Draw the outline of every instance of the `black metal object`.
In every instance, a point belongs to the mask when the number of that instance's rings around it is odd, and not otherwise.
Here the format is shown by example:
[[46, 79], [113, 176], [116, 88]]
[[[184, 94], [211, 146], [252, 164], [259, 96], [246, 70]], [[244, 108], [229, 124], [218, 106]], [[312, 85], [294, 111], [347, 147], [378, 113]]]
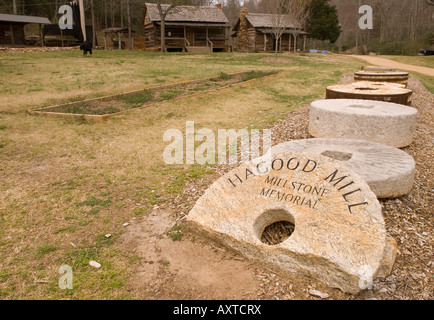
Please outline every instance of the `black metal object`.
[[92, 55], [92, 42], [91, 42], [87, 40], [83, 42], [80, 46], [80, 50], [83, 50], [83, 55], [87, 56], [87, 53], [91, 53], [89, 54]]
[[419, 55], [429, 56], [434, 55], [434, 50], [420, 49], [419, 51]]

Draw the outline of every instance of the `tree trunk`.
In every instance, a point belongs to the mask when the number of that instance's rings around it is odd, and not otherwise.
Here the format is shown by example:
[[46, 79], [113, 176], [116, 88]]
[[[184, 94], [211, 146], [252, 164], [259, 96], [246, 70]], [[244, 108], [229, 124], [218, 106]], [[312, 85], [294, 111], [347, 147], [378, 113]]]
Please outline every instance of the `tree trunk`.
[[108, 27], [108, 23], [107, 10], [107, 0], [104, 0], [104, 9], [105, 25], [105, 29], [109, 28]]
[[162, 16], [161, 21], [161, 51], [162, 53], [166, 52], [165, 39], [165, 17], [163, 18]]
[[275, 56], [277, 59], [278, 55], [278, 45], [279, 39], [276, 35], [275, 40], [276, 38], [275, 43]]
[[115, 11], [114, 8], [114, 0], [111, 0], [111, 26], [112, 28], [115, 27], [115, 23], [114, 12]]
[[130, 0], [127, 0], [127, 18], [128, 30], [129, 44], [129, 48], [130, 50], [134, 50], [133, 41], [131, 26], [131, 22], [130, 5]]
[[58, 0], [55, 0], [55, 6], [53, 18], [52, 20], [54, 24], [58, 13], [59, 8], [58, 4]]
[[123, 0], [120, 0], [120, 14], [121, 28], [125, 27], [124, 26], [123, 19]]
[[17, 4], [16, 1], [18, 0], [13, 0], [13, 14], [17, 14]]
[[96, 42], [96, 37], [95, 22], [94, 5], [94, 0], [91, 0], [91, 10], [92, 28], [92, 47], [95, 48]]

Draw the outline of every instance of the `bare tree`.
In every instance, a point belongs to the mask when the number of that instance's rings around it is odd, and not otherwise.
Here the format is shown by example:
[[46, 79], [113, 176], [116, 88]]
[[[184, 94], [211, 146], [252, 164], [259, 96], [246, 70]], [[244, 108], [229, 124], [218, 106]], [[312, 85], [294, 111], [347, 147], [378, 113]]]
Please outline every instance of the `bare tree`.
[[286, 11], [285, 4], [285, 0], [266, 0], [259, 3], [259, 8], [264, 12], [268, 14], [268, 18], [270, 23], [275, 43], [275, 53], [276, 58], [280, 49], [281, 39], [284, 32], [289, 28], [290, 22], [290, 18]]
[[235, 25], [240, 16], [241, 6], [239, 1], [237, 0], [226, 0], [224, 5], [223, 7], [223, 11], [228, 19], [231, 26]]
[[297, 38], [300, 33], [305, 29], [307, 22], [310, 16], [310, 10], [309, 10], [312, 0], [285, 0], [285, 10], [291, 18], [292, 17], [295, 24], [295, 28], [293, 29], [294, 41], [294, 54], [297, 50]]
[[269, 17], [275, 42], [275, 52], [277, 57], [282, 37], [286, 30], [292, 28], [292, 33], [294, 36], [294, 52], [296, 52], [297, 38], [304, 28], [309, 15], [309, 10], [308, 10], [311, 0], [262, 0], [258, 7], [269, 14]]
[[161, 52], [166, 52], [165, 42], [165, 27], [166, 19], [169, 14], [174, 12], [177, 11], [178, 7], [181, 5], [186, 3], [186, 1], [184, 0], [167, 0], [169, 1], [161, 0], [155, 0], [159, 13], [161, 21]]

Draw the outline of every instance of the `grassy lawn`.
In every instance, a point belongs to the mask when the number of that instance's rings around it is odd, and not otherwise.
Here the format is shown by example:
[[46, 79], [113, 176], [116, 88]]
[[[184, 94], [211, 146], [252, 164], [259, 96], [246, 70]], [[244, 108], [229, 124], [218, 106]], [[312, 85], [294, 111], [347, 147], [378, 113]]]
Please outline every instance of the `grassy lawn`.
[[[168, 143], [163, 142], [164, 131], [174, 128], [185, 132], [186, 121], [194, 121], [196, 130], [205, 127], [211, 129], [265, 128], [275, 121], [284, 118], [297, 107], [316, 99], [325, 93], [325, 87], [338, 81], [345, 72], [359, 70], [361, 63], [349, 57], [321, 55], [288, 56], [294, 62], [281, 64], [261, 61], [267, 54], [166, 54], [121, 51], [97, 51], [92, 58], [82, 58], [80, 51], [53, 53], [0, 54], [0, 175], [0, 299], [135, 299], [128, 288], [128, 280], [133, 278], [132, 265], [137, 262], [137, 254], [120, 249], [118, 239], [125, 229], [122, 225], [133, 218], [146, 216], [155, 205], [163, 205], [168, 199], [185, 196], [182, 189], [187, 181], [200, 178], [213, 172], [213, 166], [166, 166], [163, 161], [163, 152]], [[164, 84], [250, 70], [282, 71], [272, 79], [262, 79], [226, 90], [174, 101], [161, 102], [146, 109], [133, 110], [111, 119], [106, 123], [90, 123], [54, 118], [29, 116], [24, 111], [30, 107], [37, 107], [134, 90]], [[59, 269], [63, 265], [72, 266], [74, 273], [74, 287], [71, 291], [58, 289]], [[102, 265], [101, 269], [92, 269], [88, 264], [93, 259]], [[185, 201], [185, 209], [192, 205]]]
[[419, 79], [422, 83], [430, 92], [434, 94], [434, 77], [420, 74], [418, 73], [410, 73], [410, 75], [414, 77]]

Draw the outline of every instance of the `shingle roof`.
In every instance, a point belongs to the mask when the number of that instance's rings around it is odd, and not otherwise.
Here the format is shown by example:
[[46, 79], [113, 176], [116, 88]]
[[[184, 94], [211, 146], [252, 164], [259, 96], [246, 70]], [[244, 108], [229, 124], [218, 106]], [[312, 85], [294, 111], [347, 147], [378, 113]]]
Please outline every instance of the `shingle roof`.
[[6, 14], [0, 14], [0, 21], [12, 22], [19, 23], [28, 23], [47, 24], [51, 24], [51, 23], [48, 18], [43, 17], [31, 16], [20, 15]]
[[[228, 24], [229, 22], [226, 16], [220, 8], [214, 7], [207, 7], [185, 6], [178, 6], [171, 11], [166, 18], [166, 22], [198, 22], [217, 23], [221, 23]], [[160, 22], [161, 20], [158, 9], [157, 4], [153, 3], [145, 3], [146, 11], [149, 17], [152, 22]], [[162, 4], [163, 11], [170, 6], [166, 4]]]
[[[273, 25], [273, 21], [277, 21], [277, 15], [273, 14], [272, 14], [249, 13], [246, 17], [246, 18], [251, 25], [256, 28], [273, 28], [274, 24]], [[287, 25], [284, 27], [289, 28], [297, 29], [301, 28], [300, 24], [294, 19], [291, 16], [287, 15], [281, 15], [282, 26], [284, 22]]]

